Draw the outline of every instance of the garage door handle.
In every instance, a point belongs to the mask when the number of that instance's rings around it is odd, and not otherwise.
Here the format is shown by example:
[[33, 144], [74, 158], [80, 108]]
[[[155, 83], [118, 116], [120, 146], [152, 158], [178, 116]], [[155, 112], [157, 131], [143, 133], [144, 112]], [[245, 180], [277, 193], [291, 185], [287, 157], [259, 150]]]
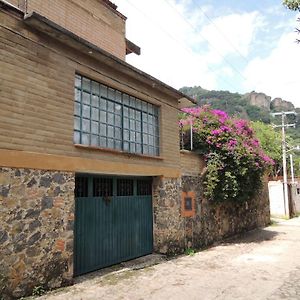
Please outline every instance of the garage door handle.
[[105, 196], [104, 195], [103, 200], [107, 206], [108, 205], [111, 203], [112, 199], [112, 197], [110, 196]]

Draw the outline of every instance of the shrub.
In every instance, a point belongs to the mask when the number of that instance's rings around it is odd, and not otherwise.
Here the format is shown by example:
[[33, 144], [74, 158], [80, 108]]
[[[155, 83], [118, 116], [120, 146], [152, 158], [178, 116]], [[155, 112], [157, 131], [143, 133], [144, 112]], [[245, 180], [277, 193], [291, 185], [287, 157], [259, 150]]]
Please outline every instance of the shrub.
[[195, 151], [203, 155], [206, 161], [207, 169], [204, 181], [205, 185], [205, 195], [209, 200], [217, 202], [224, 201], [245, 201], [250, 199], [262, 188], [262, 177], [267, 169], [275, 163], [263, 151], [249, 123], [245, 120], [229, 117], [224, 111], [211, 109], [208, 105], [202, 107], [186, 108], [182, 109], [180, 116], [179, 124], [183, 132], [183, 138], [184, 144], [188, 145], [190, 137], [190, 123], [193, 127], [193, 146]]

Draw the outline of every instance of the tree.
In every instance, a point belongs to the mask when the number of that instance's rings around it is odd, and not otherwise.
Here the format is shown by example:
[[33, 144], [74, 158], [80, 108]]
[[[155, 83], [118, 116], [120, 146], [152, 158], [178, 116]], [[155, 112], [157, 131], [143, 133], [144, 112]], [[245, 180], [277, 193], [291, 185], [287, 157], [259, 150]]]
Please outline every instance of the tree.
[[300, 0], [283, 0], [283, 4], [288, 8], [295, 11], [299, 10], [300, 12]]
[[[283, 5], [287, 7], [288, 9], [296, 11], [300, 11], [300, 0], [283, 0]], [[296, 28], [296, 31], [299, 35], [300, 33], [300, 29]], [[297, 38], [297, 42], [300, 43], [300, 40], [298, 39]], [[296, 21], [300, 22], [300, 18]]]

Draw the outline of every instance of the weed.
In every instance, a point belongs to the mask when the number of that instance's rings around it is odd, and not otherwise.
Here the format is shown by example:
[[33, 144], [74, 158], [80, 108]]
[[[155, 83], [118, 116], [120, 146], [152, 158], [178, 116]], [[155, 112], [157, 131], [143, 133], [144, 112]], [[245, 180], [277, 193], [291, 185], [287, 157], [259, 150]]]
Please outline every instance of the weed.
[[195, 250], [192, 248], [188, 248], [185, 250], [185, 254], [191, 256], [195, 255]]
[[36, 286], [33, 288], [32, 295], [33, 296], [40, 296], [44, 294], [45, 294], [46, 291], [45, 290], [43, 286]]

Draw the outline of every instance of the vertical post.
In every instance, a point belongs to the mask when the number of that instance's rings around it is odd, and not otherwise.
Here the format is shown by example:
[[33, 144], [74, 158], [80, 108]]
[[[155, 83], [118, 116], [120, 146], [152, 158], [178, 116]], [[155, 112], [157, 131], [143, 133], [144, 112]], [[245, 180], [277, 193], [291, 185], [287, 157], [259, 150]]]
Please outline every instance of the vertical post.
[[292, 183], [294, 184], [295, 183], [294, 174], [293, 160], [293, 156], [294, 155], [290, 154], [290, 160], [291, 174]]
[[191, 152], [193, 149], [193, 124], [191, 120], [190, 125], [190, 142]]
[[286, 114], [282, 113], [282, 143], [283, 161], [283, 184], [284, 196], [285, 214], [288, 218], [290, 216], [289, 211], [289, 204], [288, 193], [287, 174], [286, 155], [286, 147], [285, 128], [285, 115]]

